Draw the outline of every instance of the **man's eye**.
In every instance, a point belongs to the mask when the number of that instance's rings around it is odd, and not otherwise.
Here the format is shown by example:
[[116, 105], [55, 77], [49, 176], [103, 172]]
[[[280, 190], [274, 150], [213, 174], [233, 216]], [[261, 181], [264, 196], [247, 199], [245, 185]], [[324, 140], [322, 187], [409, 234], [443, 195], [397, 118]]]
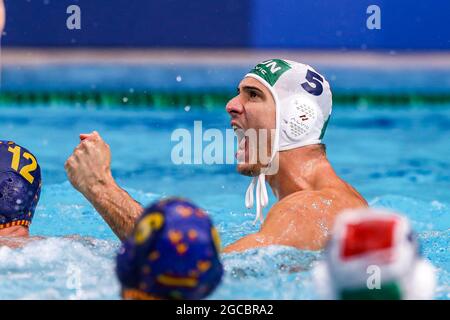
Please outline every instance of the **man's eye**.
[[249, 95], [251, 98], [255, 98], [258, 97], [257, 93], [253, 91], [251, 91], [250, 90]]

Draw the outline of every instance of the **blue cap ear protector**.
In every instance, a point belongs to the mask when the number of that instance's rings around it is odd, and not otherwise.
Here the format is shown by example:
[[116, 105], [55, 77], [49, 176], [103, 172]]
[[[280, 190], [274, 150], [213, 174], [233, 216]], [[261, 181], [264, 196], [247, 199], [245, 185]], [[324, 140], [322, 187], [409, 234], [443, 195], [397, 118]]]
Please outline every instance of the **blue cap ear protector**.
[[0, 229], [16, 226], [28, 226], [31, 224], [37, 204], [39, 200], [41, 188], [41, 173], [39, 165], [35, 157], [26, 149], [10, 141], [0, 141]]
[[138, 221], [133, 234], [123, 244], [117, 258], [117, 274], [122, 286], [122, 298], [127, 299], [202, 299], [211, 293], [220, 283], [223, 273], [223, 268], [219, 258], [220, 244], [219, 236], [210, 219], [205, 212], [187, 200], [176, 198], [170, 198], [155, 203], [146, 209]]
[[407, 219], [400, 215], [383, 210], [366, 208], [344, 212], [337, 217], [333, 230], [333, 235], [327, 246], [324, 261], [317, 264], [313, 273], [319, 295], [326, 299], [353, 300], [388, 300], [433, 299], [436, 282], [434, 266], [420, 256], [417, 242]]

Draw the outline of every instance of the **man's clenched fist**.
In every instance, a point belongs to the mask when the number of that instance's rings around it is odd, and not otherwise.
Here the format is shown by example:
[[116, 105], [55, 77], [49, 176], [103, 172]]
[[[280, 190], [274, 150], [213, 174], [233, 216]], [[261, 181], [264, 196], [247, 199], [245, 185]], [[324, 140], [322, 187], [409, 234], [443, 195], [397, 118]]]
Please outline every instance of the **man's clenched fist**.
[[89, 199], [93, 195], [108, 184], [113, 182], [110, 166], [111, 162], [111, 154], [109, 145], [105, 143], [98, 133], [95, 131], [90, 134], [81, 134], [80, 137], [81, 142], [75, 149], [73, 153], [68, 159], [65, 164], [66, 172], [69, 180], [75, 189], [76, 189]]

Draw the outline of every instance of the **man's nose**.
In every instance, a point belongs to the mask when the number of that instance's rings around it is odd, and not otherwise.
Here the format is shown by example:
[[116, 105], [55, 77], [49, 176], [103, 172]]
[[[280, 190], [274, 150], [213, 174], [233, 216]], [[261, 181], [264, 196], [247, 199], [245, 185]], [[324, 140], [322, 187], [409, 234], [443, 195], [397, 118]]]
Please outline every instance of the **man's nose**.
[[228, 102], [226, 106], [226, 111], [232, 116], [240, 114], [243, 112], [244, 108], [238, 97], [235, 97]]

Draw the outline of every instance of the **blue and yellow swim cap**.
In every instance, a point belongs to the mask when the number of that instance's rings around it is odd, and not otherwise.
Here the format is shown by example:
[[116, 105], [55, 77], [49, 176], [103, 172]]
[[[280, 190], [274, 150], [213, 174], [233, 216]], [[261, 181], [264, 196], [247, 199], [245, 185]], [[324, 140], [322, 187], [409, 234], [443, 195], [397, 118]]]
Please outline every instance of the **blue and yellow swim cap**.
[[0, 229], [16, 226], [29, 226], [33, 218], [35, 209], [39, 200], [41, 187], [41, 174], [39, 165], [35, 157], [26, 149], [10, 141], [0, 141]]
[[223, 272], [223, 268], [219, 258], [220, 242], [219, 236], [210, 219], [204, 211], [187, 200], [176, 198], [170, 198], [155, 203], [146, 209], [139, 220], [131, 237], [124, 242], [117, 258], [117, 274], [122, 286], [122, 298], [127, 299], [203, 299], [214, 290], [220, 282]]

